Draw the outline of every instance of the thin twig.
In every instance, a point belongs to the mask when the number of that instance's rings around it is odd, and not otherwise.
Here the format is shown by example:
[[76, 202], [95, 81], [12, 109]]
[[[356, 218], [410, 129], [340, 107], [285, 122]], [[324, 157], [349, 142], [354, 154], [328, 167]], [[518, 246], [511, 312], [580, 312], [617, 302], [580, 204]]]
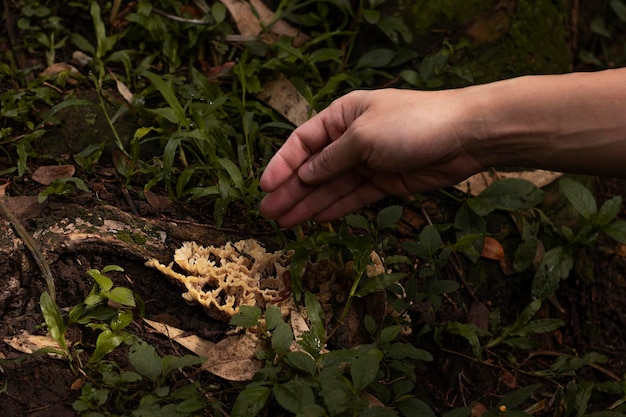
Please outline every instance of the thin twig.
[[10, 223], [31, 253], [37, 264], [47, 285], [49, 293], [53, 301], [55, 301], [56, 291], [54, 281], [50, 267], [46, 261], [41, 250], [32, 237], [17, 218], [6, 206], [2, 198], [0, 198], [0, 210], [7, 218]]
[[200, 25], [210, 25], [214, 22], [198, 19], [190, 19], [181, 17], [167, 13], [156, 8], [151, 8], [155, 13], [162, 16], [166, 18], [177, 22], [193, 24]]

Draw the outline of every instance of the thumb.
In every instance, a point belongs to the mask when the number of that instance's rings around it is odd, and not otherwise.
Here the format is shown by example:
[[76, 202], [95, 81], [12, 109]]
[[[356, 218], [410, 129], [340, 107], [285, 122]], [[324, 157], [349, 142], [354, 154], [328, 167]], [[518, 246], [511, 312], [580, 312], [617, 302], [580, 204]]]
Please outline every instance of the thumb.
[[362, 161], [360, 150], [349, 140], [349, 131], [346, 131], [343, 135], [318, 152], [314, 154], [305, 161], [298, 170], [298, 175], [301, 180], [308, 184], [318, 184], [329, 180], [349, 170], [354, 167]]

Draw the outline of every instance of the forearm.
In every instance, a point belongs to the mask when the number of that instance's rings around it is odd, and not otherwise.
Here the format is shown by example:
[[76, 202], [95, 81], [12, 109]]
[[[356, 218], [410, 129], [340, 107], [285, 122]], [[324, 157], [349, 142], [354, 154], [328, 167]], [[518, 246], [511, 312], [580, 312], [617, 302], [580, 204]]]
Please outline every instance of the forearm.
[[622, 177], [626, 177], [626, 69], [588, 73], [579, 73], [549, 76], [529, 76], [468, 88], [468, 128], [476, 129], [476, 119], [481, 120], [479, 131], [466, 136], [465, 149], [485, 166], [514, 166], [540, 168], [560, 171]]

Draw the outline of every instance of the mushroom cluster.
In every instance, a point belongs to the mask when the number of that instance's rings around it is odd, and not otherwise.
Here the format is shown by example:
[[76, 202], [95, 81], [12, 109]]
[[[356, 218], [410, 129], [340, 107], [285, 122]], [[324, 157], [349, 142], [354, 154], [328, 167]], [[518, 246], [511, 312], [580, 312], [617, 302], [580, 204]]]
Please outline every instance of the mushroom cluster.
[[146, 265], [154, 268], [183, 285], [186, 291], [182, 296], [187, 302], [201, 304], [212, 318], [223, 321], [227, 321], [238, 312], [241, 305], [255, 305], [264, 308], [267, 303], [277, 303], [288, 298], [290, 282], [288, 272], [288, 265], [290, 254], [281, 251], [270, 253], [253, 238], [233, 243], [229, 242], [223, 247], [201, 246], [194, 242], [185, 242], [182, 247], [175, 251], [173, 262], [165, 266], [155, 259], [149, 260]]

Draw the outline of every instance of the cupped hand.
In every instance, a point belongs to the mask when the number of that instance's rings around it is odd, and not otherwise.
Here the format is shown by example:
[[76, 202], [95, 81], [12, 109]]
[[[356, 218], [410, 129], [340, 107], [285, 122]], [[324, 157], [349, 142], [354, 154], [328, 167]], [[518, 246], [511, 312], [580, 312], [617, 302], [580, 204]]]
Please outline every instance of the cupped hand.
[[260, 180], [260, 186], [267, 194], [259, 206], [263, 215], [278, 222], [282, 227], [291, 227], [310, 219], [325, 222], [342, 216], [388, 195], [408, 195], [451, 185], [481, 170], [482, 166], [467, 150], [467, 144], [477, 138], [471, 131], [480, 132], [480, 120], [474, 120], [467, 115], [466, 100], [461, 90], [426, 92], [406, 90], [385, 89], [372, 91], [356, 91], [342, 97], [294, 131], [268, 164]]

